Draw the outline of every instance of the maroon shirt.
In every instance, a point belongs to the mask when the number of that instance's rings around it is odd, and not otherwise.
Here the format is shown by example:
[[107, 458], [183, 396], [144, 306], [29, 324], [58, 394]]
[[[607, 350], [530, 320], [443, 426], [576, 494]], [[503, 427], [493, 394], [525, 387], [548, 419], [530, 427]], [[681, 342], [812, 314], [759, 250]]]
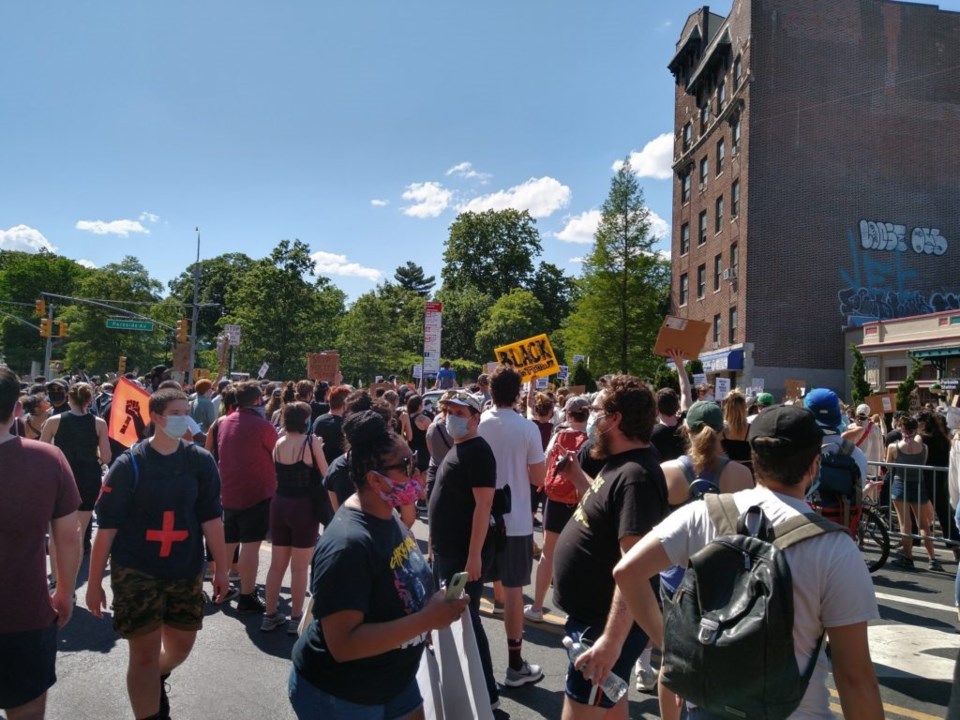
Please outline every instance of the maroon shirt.
[[70, 468], [61, 450], [55, 446], [24, 438], [16, 438], [0, 444], [0, 466], [3, 470], [0, 482], [0, 587], [0, 634], [29, 631], [50, 627], [56, 616], [51, 606], [47, 580], [45, 539], [48, 525], [53, 520], [67, 515], [79, 509], [80, 496]]
[[221, 481], [221, 497], [223, 508], [231, 510], [244, 510], [274, 496], [276, 488], [276, 479], [272, 453], [278, 438], [277, 431], [270, 422], [251, 409], [241, 407], [239, 410], [219, 420], [217, 435], [218, 462]]

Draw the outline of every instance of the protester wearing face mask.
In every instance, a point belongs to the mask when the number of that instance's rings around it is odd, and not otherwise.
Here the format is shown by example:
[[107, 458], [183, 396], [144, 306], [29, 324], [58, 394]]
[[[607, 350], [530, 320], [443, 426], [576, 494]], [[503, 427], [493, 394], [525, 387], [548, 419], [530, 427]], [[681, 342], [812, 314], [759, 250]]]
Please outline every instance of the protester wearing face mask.
[[469, 578], [465, 590], [470, 599], [469, 609], [491, 704], [496, 705], [499, 695], [493, 670], [488, 641], [482, 625], [479, 610], [483, 587], [481, 571], [493, 561], [493, 545], [485, 542], [490, 524], [491, 510], [496, 484], [496, 461], [490, 445], [477, 434], [483, 403], [483, 396], [455, 390], [446, 400], [446, 430], [454, 444], [439, 466], [429, 508], [434, 578], [438, 585], [449, 582], [457, 572], [466, 571]]
[[235, 387], [238, 410], [218, 421], [216, 436], [217, 457], [221, 478], [224, 527], [228, 556], [233, 557], [234, 550], [239, 546], [240, 593], [237, 602], [237, 612], [243, 614], [263, 613], [266, 607], [257, 594], [256, 583], [261, 542], [266, 539], [269, 528], [270, 503], [276, 491], [276, 478], [273, 460], [273, 451], [278, 438], [276, 429], [264, 416], [263, 398], [259, 384], [254, 381], [245, 381]]
[[349, 449], [350, 469], [357, 492], [346, 500], [320, 538], [313, 557], [312, 589], [314, 596], [311, 623], [294, 646], [288, 693], [297, 718], [334, 720], [364, 717], [403, 718], [421, 717], [422, 698], [415, 678], [428, 632], [447, 626], [462, 614], [468, 599], [446, 600], [444, 591], [435, 592], [430, 570], [411, 533], [402, 523], [394, 510], [422, 493], [423, 485], [413, 452], [402, 438], [389, 430], [380, 413], [364, 410], [351, 416], [343, 425]]
[[99, 618], [108, 605], [102, 585], [107, 559], [111, 561], [113, 628], [129, 642], [128, 693], [135, 719], [168, 719], [169, 705], [164, 685], [172, 670], [187, 658], [202, 624], [204, 605], [201, 582], [205, 540], [217, 564], [214, 586], [215, 601], [220, 602], [228, 588], [220, 499], [220, 483], [216, 464], [210, 454], [195, 444], [181, 441], [189, 420], [188, 396], [176, 389], [160, 389], [149, 398], [149, 412], [157, 433], [121, 455], [108, 473], [97, 506], [98, 526], [91, 554], [86, 600], [90, 613]]

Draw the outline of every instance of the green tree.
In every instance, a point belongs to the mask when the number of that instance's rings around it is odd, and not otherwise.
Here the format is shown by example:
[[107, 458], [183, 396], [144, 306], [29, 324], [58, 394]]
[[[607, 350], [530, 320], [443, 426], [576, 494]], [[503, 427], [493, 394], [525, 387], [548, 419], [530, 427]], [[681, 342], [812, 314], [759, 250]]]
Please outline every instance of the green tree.
[[[215, 347], [215, 340], [220, 330], [222, 316], [231, 313], [233, 308], [227, 306], [227, 297], [230, 289], [239, 285], [244, 274], [254, 266], [254, 260], [242, 253], [228, 253], [200, 261], [199, 304], [209, 306], [200, 308], [197, 330], [198, 348], [203, 349]], [[184, 306], [185, 317], [191, 317], [193, 297], [193, 272], [195, 263], [191, 263], [180, 275], [168, 284], [171, 296]]]
[[451, 225], [443, 256], [444, 264], [441, 274], [445, 288], [454, 288], [461, 290], [470, 285], [495, 299], [512, 289], [529, 287], [534, 271], [534, 259], [542, 253], [540, 236], [533, 219], [527, 211], [509, 209], [498, 211], [490, 210], [479, 213], [462, 212]]
[[[43, 291], [66, 295], [74, 295], [78, 283], [90, 271], [71, 260], [48, 252], [30, 253], [15, 251], [0, 251], [0, 302], [0, 310], [33, 325], [39, 324], [33, 305]], [[22, 375], [31, 371], [31, 361], [43, 361], [45, 341], [37, 330], [9, 316], [0, 316], [0, 351], [9, 367]], [[55, 357], [62, 357], [62, 343], [57, 340]]]
[[642, 191], [627, 160], [612, 180], [609, 194], [602, 207], [602, 214], [593, 249], [584, 262], [580, 298], [565, 325], [564, 338], [568, 351], [590, 355], [596, 366], [604, 372], [616, 371], [650, 378], [659, 362], [651, 353], [661, 323], [664, 300], [669, 291], [670, 265], [653, 251], [655, 239], [649, 235], [649, 211], [645, 205]]
[[341, 356], [341, 369], [346, 380], [352, 383], [362, 381], [368, 385], [377, 374], [388, 374], [385, 359], [393, 357], [399, 352], [399, 344], [393, 330], [396, 315], [394, 309], [374, 291], [370, 291], [357, 298], [343, 318], [336, 344]]
[[315, 275], [315, 262], [311, 259], [309, 246], [299, 240], [282, 240], [268, 257], [254, 262], [251, 268], [241, 276], [237, 286], [228, 290], [225, 301], [231, 310], [222, 320], [222, 324], [239, 324], [242, 330], [241, 343], [234, 354], [239, 369], [255, 372], [263, 360], [270, 364], [269, 377], [284, 379], [303, 378], [306, 371], [306, 354], [335, 347], [346, 296], [325, 277]]
[[570, 385], [577, 386], [582, 385], [586, 387], [586, 392], [596, 392], [596, 383], [590, 371], [583, 362], [578, 362], [573, 369], [571, 381]]
[[559, 267], [551, 263], [541, 262], [529, 283], [529, 290], [537, 297], [543, 309], [544, 332], [551, 333], [560, 328], [564, 319], [569, 315], [573, 307], [577, 286], [576, 280], [570, 276], [566, 275]]
[[495, 359], [494, 350], [498, 347], [539, 334], [544, 332], [543, 307], [532, 292], [527, 290], [515, 289], [501, 297], [495, 302], [481, 322], [475, 336], [476, 349], [481, 356], [491, 361]]
[[851, 343], [850, 350], [853, 357], [853, 361], [851, 369], [852, 398], [854, 405], [858, 405], [863, 402], [865, 398], [873, 393], [873, 387], [866, 379], [866, 367], [864, 357], [855, 344]]
[[423, 297], [429, 297], [435, 285], [435, 276], [426, 277], [424, 270], [421, 266], [411, 261], [407, 261], [405, 265], [397, 268], [394, 275], [394, 279], [399, 286], [404, 289], [415, 293]]
[[903, 412], [910, 412], [911, 406], [911, 398], [917, 387], [916, 382], [922, 369], [923, 363], [920, 358], [913, 357], [911, 369], [908, 375], [899, 385], [897, 389], [896, 400], [896, 409]]
[[437, 298], [442, 304], [442, 354], [444, 358], [468, 360], [479, 364], [490, 361], [489, 355], [483, 355], [477, 350], [475, 337], [481, 321], [486, 316], [494, 302], [494, 298], [469, 285], [462, 288], [446, 286], [438, 293]]

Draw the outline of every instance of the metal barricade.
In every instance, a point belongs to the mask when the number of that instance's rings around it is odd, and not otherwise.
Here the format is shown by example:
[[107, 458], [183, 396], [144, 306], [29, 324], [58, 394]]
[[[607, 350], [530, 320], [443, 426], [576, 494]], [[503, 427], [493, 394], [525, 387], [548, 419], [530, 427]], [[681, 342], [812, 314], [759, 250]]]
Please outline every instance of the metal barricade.
[[[948, 467], [870, 461], [868, 465], [868, 476], [882, 483], [882, 488], [878, 485], [875, 492], [864, 492], [866, 504], [876, 504], [876, 509], [886, 518], [892, 542], [895, 538], [910, 537], [919, 542], [924, 539], [917, 530], [921, 512], [926, 503], [930, 503], [932, 510], [931, 534], [928, 539], [954, 547], [960, 546], [960, 538], [954, 525], [954, 509], [950, 507], [947, 485]], [[910, 533], [902, 533], [891, 494], [895, 478], [903, 481], [905, 501], [912, 516]]]

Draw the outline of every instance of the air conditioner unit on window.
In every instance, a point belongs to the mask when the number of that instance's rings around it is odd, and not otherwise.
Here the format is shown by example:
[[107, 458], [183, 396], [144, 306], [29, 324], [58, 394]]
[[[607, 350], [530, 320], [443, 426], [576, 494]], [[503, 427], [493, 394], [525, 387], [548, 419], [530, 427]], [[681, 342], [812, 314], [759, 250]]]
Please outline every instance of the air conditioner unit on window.
[[721, 277], [723, 280], [732, 281], [736, 280], [738, 276], [737, 268], [733, 267], [726, 269], [722, 271]]

